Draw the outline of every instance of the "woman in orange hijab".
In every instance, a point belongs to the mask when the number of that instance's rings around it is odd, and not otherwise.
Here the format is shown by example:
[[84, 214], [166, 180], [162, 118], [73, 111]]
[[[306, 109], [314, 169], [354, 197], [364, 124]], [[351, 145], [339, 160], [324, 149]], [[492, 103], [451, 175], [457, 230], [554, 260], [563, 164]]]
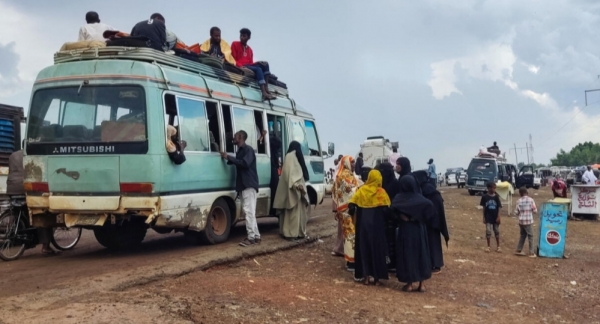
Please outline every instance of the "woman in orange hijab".
[[373, 170], [369, 172], [367, 181], [364, 185], [360, 187], [351, 199], [349, 205], [349, 214], [356, 216], [355, 259], [355, 280], [358, 281], [362, 280], [366, 286], [370, 283], [369, 278], [373, 278], [373, 284], [378, 285], [380, 279], [388, 279], [388, 271], [387, 267], [388, 257], [386, 237], [386, 210], [391, 204], [390, 198], [382, 186], [383, 179], [381, 173], [377, 170]]
[[336, 218], [342, 225], [344, 237], [344, 257], [347, 263], [347, 269], [350, 271], [354, 271], [354, 250], [355, 230], [353, 217], [348, 213], [350, 201], [357, 189], [358, 183], [353, 171], [353, 158], [350, 156], [344, 156], [339, 163], [339, 170], [338, 170], [332, 191], [333, 199], [336, 206]]

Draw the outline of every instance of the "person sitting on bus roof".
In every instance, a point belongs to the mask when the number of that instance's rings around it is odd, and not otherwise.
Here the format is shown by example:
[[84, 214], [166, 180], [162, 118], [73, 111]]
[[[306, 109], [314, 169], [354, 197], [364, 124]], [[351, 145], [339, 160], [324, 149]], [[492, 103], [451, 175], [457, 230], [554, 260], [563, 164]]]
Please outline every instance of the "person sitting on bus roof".
[[494, 153], [499, 156], [501, 152], [498, 147], [496, 142], [494, 140], [493, 145], [493, 146], [487, 148], [487, 151], [493, 153]]
[[214, 56], [231, 64], [236, 66], [236, 61], [231, 53], [231, 49], [228, 43], [221, 39], [221, 30], [217, 27], [212, 27], [210, 30], [210, 39], [206, 40], [200, 47], [200, 50], [204, 53], [209, 55]]
[[159, 51], [163, 51], [168, 50], [167, 39], [167, 32], [164, 17], [159, 13], [155, 13], [151, 15], [150, 20], [145, 20], [138, 23], [134, 26], [130, 35], [135, 37], [136, 36], [141, 36], [145, 37], [149, 39], [150, 43], [149, 47]]
[[253, 50], [247, 43], [251, 37], [251, 31], [247, 28], [240, 29], [240, 41], [236, 41], [232, 42], [231, 49], [232, 55], [236, 61], [236, 65], [239, 67], [245, 67], [252, 71], [255, 75], [256, 80], [261, 88], [263, 100], [272, 100], [277, 98], [270, 93], [269, 94], [268, 87], [269, 78], [271, 75], [268, 63], [263, 61], [257, 62], [253, 62]]
[[86, 17], [85, 17], [87, 24], [80, 28], [79, 33], [78, 41], [89, 41], [93, 40], [100, 41], [105, 41], [103, 34], [106, 30], [115, 30], [114, 28], [106, 24], [101, 23], [98, 13], [93, 11], [91, 11], [86, 13]]
[[174, 164], [179, 165], [186, 161], [183, 151], [186, 146], [186, 141], [178, 141], [176, 137], [177, 130], [173, 125], [168, 125], [167, 130], [166, 147], [169, 157], [173, 162]]

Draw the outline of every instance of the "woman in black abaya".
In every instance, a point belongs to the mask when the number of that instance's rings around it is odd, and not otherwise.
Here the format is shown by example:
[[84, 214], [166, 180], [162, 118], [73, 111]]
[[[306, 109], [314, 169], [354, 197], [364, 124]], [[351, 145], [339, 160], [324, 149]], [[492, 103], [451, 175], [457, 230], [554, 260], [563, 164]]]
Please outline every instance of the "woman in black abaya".
[[[399, 175], [399, 179], [397, 180], [401, 180], [403, 177], [408, 176], [414, 177], [414, 176], [412, 172], [410, 160], [406, 157], [399, 157], [396, 162], [395, 170]], [[417, 187], [419, 194], [421, 191], [420, 187]]]
[[362, 280], [366, 286], [371, 282], [369, 278], [373, 278], [373, 284], [378, 285], [380, 279], [388, 279], [388, 272], [386, 262], [388, 254], [385, 236], [385, 212], [390, 205], [390, 200], [386, 192], [382, 187], [382, 176], [380, 172], [372, 169], [369, 173], [365, 184], [359, 188], [350, 201], [349, 206], [349, 214], [356, 217], [355, 260], [355, 280], [358, 281]]
[[[431, 277], [432, 273], [431, 259], [429, 251], [427, 232], [427, 225], [435, 216], [435, 211], [432, 203], [421, 194], [415, 178], [411, 176], [405, 176], [400, 179], [399, 186], [399, 194], [392, 200], [391, 208], [397, 216], [398, 222], [398, 227], [396, 235], [396, 253], [397, 259], [396, 276], [400, 282], [406, 283], [401, 290], [409, 292], [414, 291], [425, 292], [425, 287], [423, 282]], [[415, 289], [412, 282], [419, 282], [419, 286]]]
[[[391, 210], [387, 209], [385, 212], [385, 235], [387, 244], [388, 256], [388, 264], [387, 262], [388, 271], [395, 272], [396, 266], [396, 244], [395, 239], [397, 223]], [[387, 162], [385, 162], [380, 164], [377, 168], [381, 173], [383, 182], [382, 187], [392, 201], [399, 191], [399, 183], [395, 176], [394, 170], [394, 166]]]
[[395, 171], [399, 174], [400, 178], [400, 179], [406, 175], [411, 174], [411, 166], [410, 161], [408, 158], [404, 157], [399, 157], [396, 162]]
[[428, 237], [433, 274], [439, 273], [444, 265], [443, 260], [443, 250], [441, 238], [441, 234], [444, 238], [447, 246], [449, 240], [449, 236], [445, 214], [444, 201], [440, 193], [428, 180], [427, 172], [425, 170], [413, 172], [413, 175], [417, 180], [422, 192], [423, 196], [433, 203], [436, 213], [435, 217], [427, 228], [428, 232]]

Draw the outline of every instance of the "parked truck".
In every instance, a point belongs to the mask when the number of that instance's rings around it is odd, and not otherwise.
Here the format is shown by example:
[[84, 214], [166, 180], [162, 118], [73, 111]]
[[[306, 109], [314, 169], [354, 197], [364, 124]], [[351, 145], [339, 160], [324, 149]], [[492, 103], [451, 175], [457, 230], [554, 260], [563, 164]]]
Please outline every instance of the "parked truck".
[[391, 142], [387, 139], [382, 136], [373, 136], [368, 138], [360, 145], [361, 149], [360, 151], [363, 155], [364, 165], [365, 167], [374, 168], [379, 164], [383, 162], [388, 161], [389, 156], [393, 154], [394, 149], [398, 150], [398, 142]]
[[8, 198], [6, 194], [6, 182], [8, 175], [8, 162], [9, 158], [12, 153], [21, 149], [22, 145], [21, 135], [25, 122], [24, 111], [22, 107], [10, 106], [11, 105], [0, 104], [0, 209], [2, 210], [7, 207], [8, 202]]

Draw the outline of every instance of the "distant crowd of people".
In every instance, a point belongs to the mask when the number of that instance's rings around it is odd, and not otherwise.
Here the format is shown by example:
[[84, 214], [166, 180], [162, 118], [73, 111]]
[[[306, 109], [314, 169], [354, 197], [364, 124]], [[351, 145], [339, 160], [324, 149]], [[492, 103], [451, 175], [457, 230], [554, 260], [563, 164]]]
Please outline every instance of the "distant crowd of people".
[[210, 38], [201, 44], [188, 46], [174, 33], [166, 27], [166, 19], [161, 13], [153, 13], [148, 20], [144, 20], [134, 25], [130, 34], [120, 31], [109, 25], [102, 23], [97, 12], [91, 11], [86, 14], [86, 24], [80, 28], [78, 41], [105, 41], [111, 39], [130, 38], [143, 38], [147, 47], [160, 51], [180, 50], [189, 53], [206, 54], [217, 58], [229, 64], [252, 71], [261, 89], [263, 100], [273, 100], [278, 98], [269, 92], [267, 84], [272, 76], [268, 62], [262, 61], [254, 61], [254, 53], [248, 42], [251, 38], [251, 31], [247, 28], [241, 28], [239, 41], [235, 41], [230, 44], [221, 38], [221, 29], [213, 26], [210, 30]]

